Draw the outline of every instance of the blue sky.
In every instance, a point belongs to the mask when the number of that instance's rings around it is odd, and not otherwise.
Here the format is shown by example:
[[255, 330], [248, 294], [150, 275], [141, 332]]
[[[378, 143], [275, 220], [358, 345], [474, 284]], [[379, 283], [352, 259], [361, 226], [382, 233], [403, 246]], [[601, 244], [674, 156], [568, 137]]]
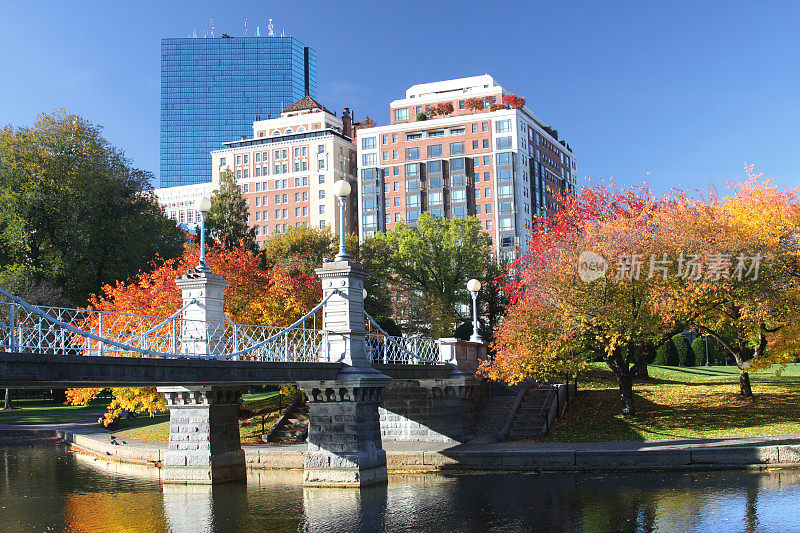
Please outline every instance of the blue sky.
[[658, 192], [677, 186], [690, 189], [742, 179], [745, 160], [783, 187], [798, 183], [800, 135], [800, 2], [681, 2], [419, 2], [269, 1], [247, 2], [55, 2], [5, 0], [0, 7], [3, 23], [0, 32], [0, 124], [30, 125], [37, 113], [63, 107], [103, 126], [106, 137], [125, 150], [137, 166], [158, 174], [160, 73], [160, 38], [206, 32], [213, 17], [216, 34], [243, 35], [245, 17], [251, 36], [272, 17], [277, 31], [283, 30], [318, 51], [319, 100], [330, 109], [353, 108], [358, 119], [369, 113], [384, 125], [388, 120], [388, 101], [402, 97], [406, 88], [415, 83], [488, 73], [513, 92], [527, 97], [528, 105], [570, 143], [579, 161], [579, 176], [614, 177], [619, 183], [649, 182]]

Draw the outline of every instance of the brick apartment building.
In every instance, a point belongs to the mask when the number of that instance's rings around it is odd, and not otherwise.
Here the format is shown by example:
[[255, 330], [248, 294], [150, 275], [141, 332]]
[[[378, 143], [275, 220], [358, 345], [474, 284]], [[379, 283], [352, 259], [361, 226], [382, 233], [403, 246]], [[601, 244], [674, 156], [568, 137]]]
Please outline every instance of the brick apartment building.
[[494, 251], [502, 259], [513, 259], [516, 249], [525, 249], [532, 221], [552, 210], [555, 191], [575, 189], [577, 164], [571, 149], [554, 137], [544, 123], [526, 106], [503, 105], [503, 97], [510, 94], [489, 75], [414, 85], [407, 90], [405, 98], [390, 103], [390, 125], [359, 130], [357, 142], [359, 173], [358, 202], [360, 239], [367, 238], [376, 232], [391, 230], [401, 219], [412, 225], [424, 210], [446, 218], [476, 216], [491, 238]]
[[[280, 117], [254, 120], [252, 137], [223, 143], [225, 147], [211, 152], [212, 183], [158, 189], [156, 193], [169, 216], [180, 223], [191, 223], [199, 220], [193, 208], [202, 196], [210, 196], [218, 186], [222, 174], [228, 169], [234, 172], [237, 183], [248, 206], [248, 222], [255, 230], [257, 243], [261, 244], [269, 238], [293, 226], [330, 227], [335, 235], [339, 230], [339, 208], [333, 189], [335, 181], [346, 179], [356, 189], [356, 148], [352, 141], [353, 125], [349, 109], [345, 108], [340, 118], [310, 97], [306, 96], [282, 110]], [[345, 231], [357, 232], [357, 196], [352, 192], [346, 210]]]

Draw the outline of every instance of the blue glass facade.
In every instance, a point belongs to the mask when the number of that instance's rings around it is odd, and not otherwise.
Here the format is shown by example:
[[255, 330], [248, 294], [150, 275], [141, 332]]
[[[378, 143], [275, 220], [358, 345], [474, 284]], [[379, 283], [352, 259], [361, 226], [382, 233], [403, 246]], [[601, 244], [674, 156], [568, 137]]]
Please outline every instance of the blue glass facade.
[[265, 120], [268, 114], [275, 118], [286, 107], [303, 97], [306, 92], [313, 98], [317, 98], [317, 75], [316, 52], [291, 37], [226, 37], [222, 38], [177, 38], [163, 39], [161, 49], [161, 127], [160, 150], [160, 187], [166, 187], [207, 182], [211, 181], [210, 151], [222, 148], [222, 143], [252, 136], [252, 123], [256, 114]]

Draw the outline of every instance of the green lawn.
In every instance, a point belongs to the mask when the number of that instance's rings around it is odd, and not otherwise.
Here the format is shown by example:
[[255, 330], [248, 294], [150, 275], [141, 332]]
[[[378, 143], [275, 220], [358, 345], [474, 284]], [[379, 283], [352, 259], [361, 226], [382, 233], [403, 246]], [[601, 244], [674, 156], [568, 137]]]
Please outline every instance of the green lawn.
[[[276, 391], [243, 396], [242, 412], [248, 417], [240, 421], [240, 436], [243, 444], [254, 444], [261, 443], [262, 427], [262, 420], [260, 415], [264, 413], [264, 427], [267, 431], [278, 417], [279, 397]], [[168, 440], [169, 432], [169, 415], [165, 413], [150, 417], [145, 415], [137, 418], [120, 420], [118, 429], [113, 433], [120, 437], [136, 438], [140, 440], [164, 442]], [[286, 407], [285, 399], [281, 406]]]
[[5, 424], [33, 425], [40, 424], [69, 423], [83, 421], [90, 419], [97, 419], [105, 410], [108, 400], [93, 400], [86, 406], [69, 406], [59, 405], [50, 400], [34, 399], [15, 399], [13, 403], [14, 409], [6, 411], [0, 409], [0, 423]]
[[571, 441], [655, 440], [679, 438], [699, 438], [756, 435], [770, 435], [800, 432], [800, 364], [790, 364], [779, 377], [772, 371], [750, 374], [755, 399], [743, 399], [738, 394], [738, 370], [734, 367], [649, 367], [650, 379], [634, 384], [637, 415], [624, 419], [620, 414], [620, 402], [616, 379], [604, 364], [597, 364], [585, 375], [579, 378], [579, 397], [570, 407], [566, 416], [558, 422], [544, 440], [549, 441]]

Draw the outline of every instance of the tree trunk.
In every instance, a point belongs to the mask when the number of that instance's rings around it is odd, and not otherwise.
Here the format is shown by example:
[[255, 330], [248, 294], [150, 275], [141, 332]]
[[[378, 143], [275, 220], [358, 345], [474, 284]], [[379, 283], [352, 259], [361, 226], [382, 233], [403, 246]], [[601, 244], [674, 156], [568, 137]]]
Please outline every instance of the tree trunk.
[[649, 379], [648, 364], [647, 362], [648, 354], [645, 346], [638, 345], [634, 348], [636, 351], [636, 379]]
[[624, 375], [619, 375], [618, 378], [622, 408], [622, 412], [623, 416], [630, 416], [635, 415], [635, 408], [632, 388], [633, 382], [632, 376], [629, 374]]
[[11, 389], [5, 389], [4, 407], [3, 408], [4, 410], [8, 410], [13, 409], [12, 402], [12, 396]]
[[52, 389], [53, 398], [53, 402], [58, 405], [63, 405], [66, 401], [66, 389]]
[[750, 382], [749, 373], [740, 371], [739, 378], [740, 389], [740, 393], [742, 397], [753, 397], [753, 395]]

